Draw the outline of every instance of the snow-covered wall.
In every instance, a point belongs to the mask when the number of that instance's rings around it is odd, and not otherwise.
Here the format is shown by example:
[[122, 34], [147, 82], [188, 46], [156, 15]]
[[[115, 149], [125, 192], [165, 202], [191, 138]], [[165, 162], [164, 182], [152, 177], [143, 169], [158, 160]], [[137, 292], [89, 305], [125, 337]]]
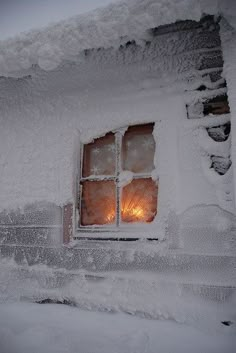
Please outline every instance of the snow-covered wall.
[[[195, 105], [205, 97], [225, 92], [224, 81], [220, 74], [220, 67], [223, 63], [222, 58], [218, 24], [213, 22], [212, 18], [206, 18], [200, 23], [187, 23], [182, 23], [153, 31], [151, 41], [138, 45], [134, 42], [129, 42], [118, 49], [114, 48], [84, 51], [78, 58], [77, 63], [65, 62], [53, 70], [47, 72], [36, 66], [32, 67], [24, 78], [0, 78], [0, 94], [2, 103], [0, 107], [1, 128], [0, 133], [0, 164], [1, 168], [0, 207], [4, 220], [11, 210], [17, 210], [17, 218], [30, 217], [31, 209], [37, 207], [39, 211], [50, 204], [60, 207], [69, 203], [76, 205], [77, 176], [79, 175], [80, 145], [115, 129], [141, 123], [156, 122], [155, 133], [157, 149], [155, 156], [156, 173], [159, 178], [158, 214], [149, 232], [157, 234], [159, 239], [167, 239], [170, 247], [184, 247], [190, 251], [195, 251], [195, 244], [198, 240], [204, 252], [204, 244], [196, 233], [202, 218], [197, 207], [202, 205], [209, 218], [215, 246], [208, 251], [219, 251], [220, 247], [225, 250], [228, 245], [222, 245], [221, 233], [231, 229], [234, 225], [234, 219], [226, 213], [235, 213], [232, 168], [223, 176], [217, 174], [208, 162], [211, 154], [230, 154], [230, 138], [224, 142], [216, 142], [208, 136], [206, 128], [230, 121], [230, 114], [212, 118], [203, 116], [200, 110], [194, 113]], [[62, 242], [62, 215], [59, 221], [51, 219], [50, 224], [53, 228], [52, 239], [48, 239], [48, 231], [44, 235], [45, 244]], [[222, 216], [224, 220], [224, 228], [214, 221], [213, 205], [226, 212]], [[31, 221], [32, 225], [43, 226], [41, 215], [39, 221]], [[216, 74], [216, 79], [212, 80], [211, 73]], [[203, 86], [207, 88], [202, 91], [197, 89]], [[56, 219], [61, 212], [55, 211]], [[193, 120], [191, 114], [198, 114]], [[25, 222], [20, 221], [21, 226], [25, 226]], [[33, 240], [38, 244], [37, 236]], [[4, 242], [10, 241], [8, 236]]]
[[[235, 213], [234, 194], [232, 167], [223, 175], [218, 175], [211, 164], [212, 155], [229, 158], [231, 147], [231, 136], [223, 142], [214, 141], [209, 135], [207, 129], [230, 123], [230, 114], [212, 117], [203, 115], [201, 103], [209, 97], [227, 93], [224, 80], [221, 75], [221, 68], [223, 64], [218, 23], [209, 16], [200, 22], [184, 22], [152, 30], [151, 40], [141, 44], [129, 42], [117, 48], [87, 50], [79, 55], [76, 63], [65, 61], [55, 69], [48, 72], [34, 65], [23, 78], [0, 78], [0, 91], [1, 103], [0, 110], [1, 127], [0, 134], [0, 164], [1, 168], [0, 207], [6, 227], [12, 217], [20, 220], [21, 227], [29, 224], [30, 210], [38, 207], [39, 211], [51, 204], [58, 208], [70, 203], [76, 205], [77, 176], [79, 175], [80, 143], [89, 141], [108, 132], [118, 128], [141, 123], [156, 122], [155, 133], [157, 149], [155, 156], [156, 173], [159, 178], [158, 214], [149, 232], [157, 234], [159, 239], [168, 239], [171, 247], [183, 247], [189, 251], [195, 251], [194, 245], [198, 238], [194, 231], [200, 227], [201, 217], [200, 205], [209, 216], [210, 227], [216, 238], [211, 251], [226, 249], [228, 245], [222, 245], [221, 233], [233, 229], [235, 221], [230, 215]], [[62, 242], [62, 216], [59, 221], [54, 222], [51, 216], [50, 226], [54, 227], [52, 240], [48, 239], [48, 232], [45, 233], [45, 243]], [[215, 206], [222, 211], [223, 226], [214, 221]], [[32, 221], [30, 225], [45, 226], [39, 221]], [[204, 252], [204, 245], [199, 234], [199, 242]], [[22, 222], [21, 213], [26, 215], [27, 221]], [[10, 210], [15, 211], [17, 216], [12, 216]], [[11, 214], [6, 224], [6, 214]], [[55, 211], [56, 216], [62, 212]], [[10, 238], [4, 238], [7, 243]]]
[[[163, 313], [164, 306], [169, 317], [175, 317], [171, 303], [187, 298], [192, 308], [192, 297], [201, 296], [209, 300], [230, 301], [236, 286], [235, 272], [236, 230], [232, 167], [223, 175], [218, 175], [209, 162], [214, 152], [228, 158], [231, 152], [230, 137], [223, 142], [214, 141], [207, 133], [207, 129], [229, 124], [231, 115], [204, 116], [202, 104], [207, 98], [228, 92], [220, 72], [223, 64], [218, 24], [208, 18], [199, 23], [184, 23], [151, 31], [149, 39], [145, 42], [128, 42], [117, 48], [88, 49], [78, 56], [76, 62], [64, 61], [51, 71], [45, 71], [37, 65], [26, 71], [27, 76], [20, 78], [0, 77], [0, 212], [0, 247], [1, 257], [14, 259], [17, 264], [10, 264], [8, 260], [3, 260], [1, 277], [6, 284], [0, 292], [3, 297], [29, 297], [35, 300], [47, 297], [68, 297], [83, 306], [111, 310], [119, 308], [132, 312], [143, 312], [155, 317]], [[151, 231], [156, 233], [160, 241], [115, 242], [94, 240], [81, 240], [62, 247], [63, 215], [63, 205], [76, 202], [76, 186], [80, 153], [80, 145], [115, 129], [145, 122], [155, 122], [156, 153], [155, 164], [159, 178], [158, 214]]]
[[[154, 37], [151, 43], [139, 46], [132, 44], [118, 49], [106, 49], [86, 51], [79, 56], [77, 63], [65, 62], [56, 69], [46, 72], [36, 66], [30, 70], [30, 76], [21, 79], [1, 78], [0, 92], [2, 103], [0, 108], [1, 130], [0, 149], [5, 152], [0, 154], [1, 178], [0, 209], [17, 208], [36, 201], [46, 201], [61, 205], [73, 201], [75, 197], [75, 186], [79, 154], [79, 144], [119, 127], [146, 122], [157, 122], [157, 141], [158, 147], [157, 160], [160, 179], [160, 199], [167, 189], [170, 197], [163, 195], [165, 207], [169, 206], [179, 213], [196, 204], [220, 204], [215, 187], [205, 178], [201, 165], [201, 155], [194, 140], [194, 123], [187, 121], [186, 104], [186, 89], [192, 97], [192, 90], [203, 81], [200, 70], [208, 69], [206, 64], [218, 56], [220, 61], [219, 39], [214, 30], [204, 30], [204, 26], [189, 31], [175, 32]], [[211, 65], [218, 65], [217, 61]]]

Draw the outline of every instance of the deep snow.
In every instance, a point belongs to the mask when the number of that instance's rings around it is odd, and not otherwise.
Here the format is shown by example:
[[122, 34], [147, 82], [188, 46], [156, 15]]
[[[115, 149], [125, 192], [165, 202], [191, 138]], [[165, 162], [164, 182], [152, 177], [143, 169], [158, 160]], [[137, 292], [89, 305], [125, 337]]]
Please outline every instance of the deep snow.
[[90, 312], [62, 305], [50, 304], [41, 304], [23, 303], [0, 304], [0, 353], [7, 353], [130, 353], [200, 353], [233, 353], [236, 345], [235, 325], [227, 326], [221, 325], [217, 331], [206, 331], [171, 321], [150, 320], [118, 313], [108, 313]]

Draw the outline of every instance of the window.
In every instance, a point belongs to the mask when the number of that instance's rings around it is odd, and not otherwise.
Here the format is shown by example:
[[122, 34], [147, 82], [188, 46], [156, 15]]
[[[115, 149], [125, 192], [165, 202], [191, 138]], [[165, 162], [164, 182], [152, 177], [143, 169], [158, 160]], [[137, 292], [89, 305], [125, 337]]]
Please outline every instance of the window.
[[157, 213], [157, 197], [158, 189], [157, 182], [152, 179], [151, 174], [154, 169], [154, 164], [155, 142], [153, 135], [154, 124], [130, 126], [124, 133], [120, 131], [109, 133], [102, 137], [97, 139], [90, 143], [83, 146], [79, 196], [80, 203], [79, 206], [80, 213], [79, 228], [99, 227], [102, 228], [118, 228], [130, 225], [132, 223], [149, 223], [153, 221]]

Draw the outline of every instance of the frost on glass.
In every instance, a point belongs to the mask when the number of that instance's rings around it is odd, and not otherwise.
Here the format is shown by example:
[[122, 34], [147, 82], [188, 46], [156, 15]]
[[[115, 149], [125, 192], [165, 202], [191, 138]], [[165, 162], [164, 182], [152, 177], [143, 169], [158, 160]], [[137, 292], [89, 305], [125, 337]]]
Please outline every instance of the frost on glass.
[[96, 225], [100, 225], [111, 224], [115, 223], [116, 197], [115, 185], [114, 181], [84, 181], [82, 184], [81, 214], [81, 226]]
[[123, 138], [122, 145], [122, 169], [130, 171], [134, 173], [146, 173], [151, 172], [154, 168], [154, 163], [155, 143], [153, 135], [153, 124], [148, 124], [144, 125], [134, 126], [129, 127], [125, 134]]
[[134, 179], [133, 181], [123, 188], [122, 192], [121, 201], [121, 218], [122, 222], [128, 223], [133, 222], [146, 222], [144, 223], [152, 222], [154, 218], [157, 213], [157, 196], [158, 188], [156, 183], [150, 178], [140, 178], [138, 179]]
[[[154, 123], [129, 127], [122, 138], [115, 140], [115, 134], [110, 133], [101, 138], [97, 139], [93, 142], [84, 146], [82, 179], [81, 184], [81, 213], [80, 224], [83, 226], [104, 225], [115, 224], [119, 226], [122, 223], [132, 223], [136, 222], [147, 223], [152, 222], [157, 213], [157, 195], [158, 189], [157, 184], [151, 179], [151, 173], [154, 168], [154, 164], [155, 142], [153, 136]], [[121, 181], [123, 173], [128, 173], [130, 179], [122, 184]], [[116, 161], [122, 162], [118, 163], [116, 168]], [[105, 181], [104, 175], [108, 177]], [[125, 185], [122, 189], [121, 185]]]
[[83, 162], [83, 177], [87, 177], [93, 175], [115, 175], [115, 168], [116, 160], [115, 156], [116, 152], [115, 140], [115, 136], [112, 132], [103, 137], [96, 139], [92, 143], [84, 145]]

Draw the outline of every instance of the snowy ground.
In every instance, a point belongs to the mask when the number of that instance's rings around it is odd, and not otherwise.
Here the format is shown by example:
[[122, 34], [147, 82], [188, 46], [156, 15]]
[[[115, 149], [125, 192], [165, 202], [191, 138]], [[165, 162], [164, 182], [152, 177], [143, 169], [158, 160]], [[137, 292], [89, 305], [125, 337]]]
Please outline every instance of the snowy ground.
[[104, 313], [84, 311], [77, 308], [55, 304], [38, 304], [22, 303], [9, 303], [0, 305], [0, 353], [125, 353], [218, 353], [235, 353], [236, 341], [236, 333], [234, 325], [229, 327], [222, 325], [215, 331], [192, 327], [171, 321], [151, 320], [118, 313]]

